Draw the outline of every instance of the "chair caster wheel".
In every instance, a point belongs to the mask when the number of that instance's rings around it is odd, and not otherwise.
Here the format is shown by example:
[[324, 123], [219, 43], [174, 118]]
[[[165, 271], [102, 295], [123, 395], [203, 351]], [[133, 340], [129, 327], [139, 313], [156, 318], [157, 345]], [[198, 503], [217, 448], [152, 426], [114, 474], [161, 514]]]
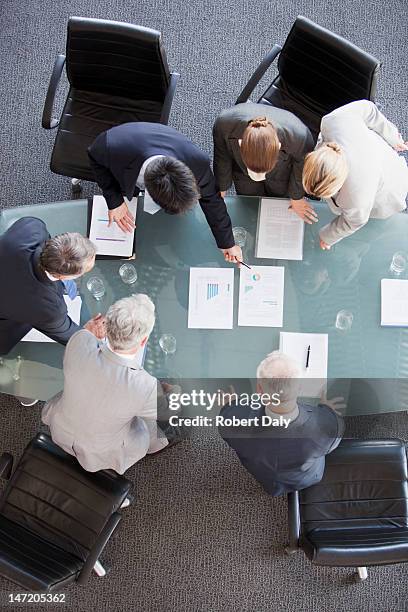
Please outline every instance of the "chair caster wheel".
[[284, 549], [285, 554], [289, 556], [294, 554], [298, 552], [298, 548], [294, 548], [289, 546], [286, 546]]
[[73, 193], [75, 194], [79, 194], [82, 190], [82, 183], [80, 179], [76, 179], [75, 178], [71, 179], [71, 188]]

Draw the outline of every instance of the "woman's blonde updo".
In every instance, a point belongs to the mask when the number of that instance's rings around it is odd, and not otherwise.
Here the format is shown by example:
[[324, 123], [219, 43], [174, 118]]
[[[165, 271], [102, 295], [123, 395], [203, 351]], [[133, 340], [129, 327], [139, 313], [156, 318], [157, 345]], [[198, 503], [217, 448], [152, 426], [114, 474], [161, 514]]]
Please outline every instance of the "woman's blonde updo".
[[276, 164], [279, 154], [280, 145], [277, 133], [271, 122], [265, 117], [259, 117], [250, 121], [244, 131], [241, 144], [241, 156], [244, 163], [248, 169], [256, 173], [267, 173], [271, 171]]
[[343, 186], [348, 174], [348, 167], [346, 157], [341, 147], [335, 142], [324, 143], [315, 150], [307, 155], [305, 159], [302, 178], [303, 186], [307, 194], [323, 198], [332, 196]]

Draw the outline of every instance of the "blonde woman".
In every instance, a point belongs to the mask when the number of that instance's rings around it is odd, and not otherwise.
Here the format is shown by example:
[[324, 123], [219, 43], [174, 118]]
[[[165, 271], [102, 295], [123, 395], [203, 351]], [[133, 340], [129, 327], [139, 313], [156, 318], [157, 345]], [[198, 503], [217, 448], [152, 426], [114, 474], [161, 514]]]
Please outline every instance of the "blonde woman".
[[327, 249], [364, 226], [370, 218], [384, 219], [406, 208], [406, 198], [408, 190], [408, 170], [405, 159], [397, 153], [408, 150], [396, 126], [385, 118], [372, 101], [360, 100], [336, 109], [322, 119], [320, 136], [316, 149], [306, 156], [303, 172], [303, 185], [307, 193], [327, 200], [330, 208], [338, 217], [320, 230], [320, 245], [322, 249]]

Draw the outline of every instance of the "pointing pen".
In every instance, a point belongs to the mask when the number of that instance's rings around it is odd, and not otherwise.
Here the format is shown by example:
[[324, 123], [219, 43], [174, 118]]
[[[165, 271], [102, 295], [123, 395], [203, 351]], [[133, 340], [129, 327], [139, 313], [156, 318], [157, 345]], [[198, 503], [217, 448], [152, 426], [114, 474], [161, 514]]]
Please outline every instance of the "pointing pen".
[[311, 346], [309, 345], [307, 350], [306, 365], [306, 370], [309, 367], [310, 353]]

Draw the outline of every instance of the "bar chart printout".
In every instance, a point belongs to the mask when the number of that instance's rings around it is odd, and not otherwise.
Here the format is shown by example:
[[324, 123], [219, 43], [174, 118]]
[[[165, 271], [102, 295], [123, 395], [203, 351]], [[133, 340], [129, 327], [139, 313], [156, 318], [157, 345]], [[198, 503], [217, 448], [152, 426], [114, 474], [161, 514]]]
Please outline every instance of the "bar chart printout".
[[216, 268], [191, 268], [190, 273], [188, 327], [202, 329], [232, 329], [233, 325], [233, 299], [234, 269]]

